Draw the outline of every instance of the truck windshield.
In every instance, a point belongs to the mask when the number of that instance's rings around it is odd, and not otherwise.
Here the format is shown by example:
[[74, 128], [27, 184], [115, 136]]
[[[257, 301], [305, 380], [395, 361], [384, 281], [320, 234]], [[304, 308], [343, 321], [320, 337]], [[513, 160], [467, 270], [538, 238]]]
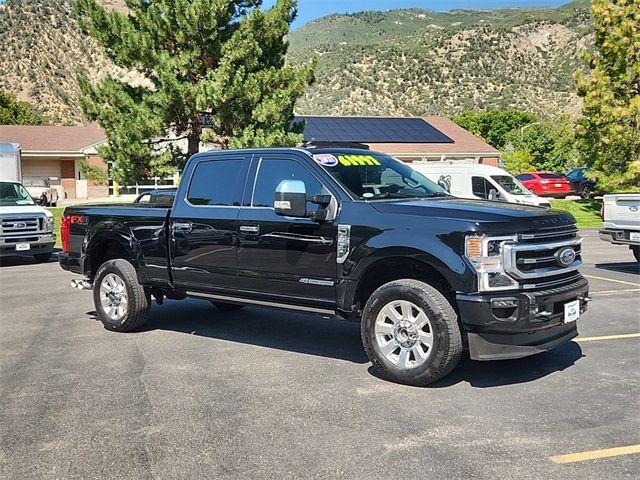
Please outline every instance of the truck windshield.
[[527, 195], [531, 193], [518, 181], [514, 178], [510, 176], [504, 175], [499, 175], [490, 177], [499, 184], [504, 190], [510, 194], [517, 195]]
[[6, 206], [29, 205], [34, 205], [34, 201], [24, 187], [20, 183], [6, 182], [0, 182], [0, 206]]
[[367, 200], [398, 198], [428, 198], [449, 196], [446, 191], [406, 164], [398, 160], [386, 155], [371, 153], [321, 153], [313, 156], [315, 161], [321, 165], [354, 199]]

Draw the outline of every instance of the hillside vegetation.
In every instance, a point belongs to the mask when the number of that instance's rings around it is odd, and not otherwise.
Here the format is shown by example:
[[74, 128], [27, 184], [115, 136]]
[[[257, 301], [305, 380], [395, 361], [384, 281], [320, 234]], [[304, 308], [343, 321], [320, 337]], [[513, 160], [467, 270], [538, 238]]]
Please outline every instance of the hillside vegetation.
[[[574, 116], [580, 112], [580, 104], [574, 92], [572, 73], [579, 65], [577, 51], [591, 44], [588, 1], [578, 0], [558, 9], [459, 10], [443, 13], [412, 9], [327, 16], [291, 32], [290, 62], [298, 63], [316, 55], [319, 59], [315, 82], [298, 104], [298, 112], [308, 114], [398, 115], [453, 114], [469, 109], [514, 108], [530, 111], [548, 119], [564, 113]], [[98, 46], [79, 31], [71, 7], [71, 0], [7, 0], [0, 8], [0, 35], [3, 39], [0, 88], [31, 102], [53, 123], [77, 123], [83, 121], [75, 78], [81, 72], [94, 79], [108, 73], [138, 81], [136, 74], [118, 71], [107, 60]], [[124, 0], [102, 0], [105, 5], [124, 10]]]

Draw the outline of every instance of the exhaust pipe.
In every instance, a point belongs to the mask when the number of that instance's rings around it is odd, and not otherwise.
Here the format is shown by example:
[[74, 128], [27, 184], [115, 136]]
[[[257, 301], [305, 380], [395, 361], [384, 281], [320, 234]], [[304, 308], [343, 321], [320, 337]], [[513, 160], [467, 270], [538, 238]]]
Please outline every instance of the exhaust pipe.
[[71, 287], [80, 290], [92, 290], [93, 287], [91, 283], [86, 279], [72, 279], [71, 282]]

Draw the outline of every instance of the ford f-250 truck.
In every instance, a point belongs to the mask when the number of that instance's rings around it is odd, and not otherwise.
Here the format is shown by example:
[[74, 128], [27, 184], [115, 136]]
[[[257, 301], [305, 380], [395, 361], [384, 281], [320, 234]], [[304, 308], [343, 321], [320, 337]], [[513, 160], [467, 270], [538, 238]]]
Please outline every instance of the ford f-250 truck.
[[515, 359], [551, 349], [577, 336], [576, 321], [589, 302], [587, 281], [579, 274], [581, 241], [572, 215], [539, 207], [455, 198], [407, 165], [389, 156], [362, 149], [303, 148], [217, 151], [197, 154], [188, 161], [172, 208], [148, 208], [136, 206], [79, 206], [66, 208], [62, 224], [63, 253], [58, 256], [62, 268], [85, 276], [71, 282], [80, 288], [92, 289], [96, 310], [106, 329], [123, 332], [138, 329], [147, 321], [151, 300], [195, 298], [208, 300], [222, 312], [255, 305], [334, 315], [360, 322], [364, 350], [381, 375], [393, 381], [422, 386], [442, 378], [455, 367], [465, 347], [473, 360]]

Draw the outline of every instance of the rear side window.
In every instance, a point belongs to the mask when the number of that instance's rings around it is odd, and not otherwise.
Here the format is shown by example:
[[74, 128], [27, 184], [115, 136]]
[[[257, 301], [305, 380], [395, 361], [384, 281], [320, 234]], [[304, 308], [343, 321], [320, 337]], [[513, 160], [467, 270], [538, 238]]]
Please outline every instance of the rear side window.
[[[253, 206], [264, 207], [273, 207], [275, 192], [278, 185], [284, 180], [302, 180], [305, 184], [307, 196], [320, 195], [324, 193], [323, 185], [304, 167], [299, 163], [293, 160], [281, 159], [262, 159], [258, 171], [253, 197]], [[310, 210], [314, 209], [314, 205], [308, 205]]]
[[523, 181], [531, 180], [534, 178], [533, 175], [529, 174], [521, 174], [516, 177], [518, 180]]
[[155, 203], [159, 205], [172, 205], [173, 203], [174, 198], [175, 194], [174, 192], [158, 192], [156, 196], [156, 198]]
[[195, 168], [187, 195], [188, 200], [192, 205], [219, 206], [239, 206], [249, 161], [242, 158], [236, 159], [225, 159], [200, 162]]
[[552, 173], [542, 173], [538, 174], [539, 177], [545, 179], [562, 179], [562, 177], [560, 175]]

